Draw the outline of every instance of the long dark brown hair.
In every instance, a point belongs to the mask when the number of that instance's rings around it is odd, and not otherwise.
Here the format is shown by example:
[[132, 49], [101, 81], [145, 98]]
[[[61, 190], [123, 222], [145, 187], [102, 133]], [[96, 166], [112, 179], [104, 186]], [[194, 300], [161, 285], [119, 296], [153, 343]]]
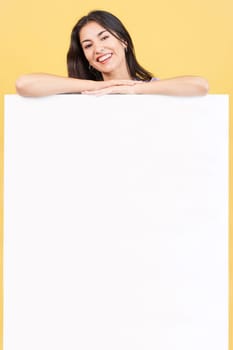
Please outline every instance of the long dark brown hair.
[[79, 20], [74, 27], [71, 34], [71, 40], [69, 49], [67, 55], [67, 60], [68, 76], [75, 78], [93, 80], [103, 80], [102, 73], [91, 67], [84, 54], [82, 47], [80, 43], [80, 36], [79, 38], [80, 31], [86, 24], [92, 21], [96, 22], [108, 31], [118, 39], [127, 45], [127, 49], [125, 52], [126, 60], [131, 77], [138, 80], [148, 81], [152, 79], [152, 74], [146, 70], [138, 63], [135, 55], [134, 46], [131, 38], [128, 32], [125, 27], [122, 23], [117, 17], [110, 13], [106, 11], [96, 10], [98, 11], [93, 11]]

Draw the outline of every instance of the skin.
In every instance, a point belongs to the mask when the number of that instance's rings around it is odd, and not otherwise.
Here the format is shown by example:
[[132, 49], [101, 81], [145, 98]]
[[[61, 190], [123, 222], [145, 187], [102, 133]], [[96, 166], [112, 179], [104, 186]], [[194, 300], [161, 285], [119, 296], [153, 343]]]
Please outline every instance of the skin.
[[127, 48], [126, 44], [119, 40], [114, 36], [98, 24], [94, 22], [90, 22], [80, 30], [80, 40], [82, 48], [86, 58], [91, 66], [97, 70], [101, 72], [104, 80], [131, 80], [130, 72], [129, 73], [125, 56], [125, 51]]
[[187, 76], [149, 82], [141, 82], [132, 80], [127, 65], [125, 54], [127, 47], [126, 43], [119, 40], [104, 28], [95, 22], [89, 22], [80, 30], [80, 41], [85, 55], [90, 65], [102, 73], [103, 81], [96, 81], [63, 77], [55, 75], [41, 73], [24, 75], [18, 78], [16, 82], [16, 91], [23, 96], [44, 96], [63, 93], [80, 93], [89, 95], [120, 94], [159, 94], [175, 96], [200, 96], [208, 94], [208, 82], [202, 77]]

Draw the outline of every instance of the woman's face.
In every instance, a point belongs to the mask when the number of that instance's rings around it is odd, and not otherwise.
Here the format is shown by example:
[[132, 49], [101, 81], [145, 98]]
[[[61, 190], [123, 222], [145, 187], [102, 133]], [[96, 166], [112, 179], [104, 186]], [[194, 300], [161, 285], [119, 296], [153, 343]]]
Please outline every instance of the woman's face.
[[91, 66], [97, 70], [102, 73], [104, 80], [111, 79], [129, 79], [130, 77], [128, 72], [126, 59], [125, 54], [126, 44], [119, 40], [103, 27], [96, 22], [92, 21], [85, 25], [80, 31], [79, 37], [82, 48], [86, 58]]

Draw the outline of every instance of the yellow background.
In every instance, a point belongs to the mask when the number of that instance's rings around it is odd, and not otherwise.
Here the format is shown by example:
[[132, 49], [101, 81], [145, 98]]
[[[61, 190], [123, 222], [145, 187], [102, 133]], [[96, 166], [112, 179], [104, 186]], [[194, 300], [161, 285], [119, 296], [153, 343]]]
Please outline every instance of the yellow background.
[[[47, 72], [57, 74], [66, 75], [66, 54], [69, 44], [70, 33], [73, 26], [79, 18], [90, 10], [97, 9], [104, 9], [113, 13], [121, 19], [128, 29], [134, 41], [138, 60], [142, 65], [160, 79], [169, 77], [188, 74], [205, 76], [209, 81], [211, 94], [229, 94], [231, 106], [233, 102], [233, 0], [162, 0], [158, 1], [148, 0], [141, 2], [121, 0], [87, 0], [83, 1], [65, 0], [42, 0], [38, 1], [30, 0], [0, 0], [0, 140], [0, 174], [1, 178], [0, 187], [1, 194], [0, 225], [1, 232], [3, 225], [2, 216], [3, 190], [3, 95], [15, 93], [14, 83], [16, 78], [21, 74], [33, 72]], [[233, 214], [230, 219], [230, 329], [233, 329], [233, 253], [232, 249], [233, 235]], [[232, 181], [230, 181], [230, 211], [233, 211]], [[233, 173], [233, 162], [230, 160], [230, 179]], [[230, 349], [233, 350], [233, 335], [230, 334]], [[230, 134], [233, 134], [232, 114], [231, 112], [230, 129]], [[2, 304], [1, 302], [0, 319], [0, 325], [2, 325]], [[231, 136], [230, 147], [230, 156], [232, 156], [232, 140]], [[2, 234], [0, 240], [1, 258], [2, 256]], [[2, 339], [2, 327], [0, 327], [0, 339]], [[2, 257], [0, 271], [2, 278]]]

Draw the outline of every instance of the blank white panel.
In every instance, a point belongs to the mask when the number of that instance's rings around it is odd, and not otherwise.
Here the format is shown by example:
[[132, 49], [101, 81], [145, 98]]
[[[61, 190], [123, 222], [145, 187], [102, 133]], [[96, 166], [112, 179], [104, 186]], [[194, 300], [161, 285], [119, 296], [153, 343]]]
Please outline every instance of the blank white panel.
[[216, 95], [194, 98], [177, 98], [161, 96], [128, 96], [112, 95], [100, 97], [76, 95], [64, 95], [41, 98], [25, 98], [8, 94], [5, 98], [5, 157], [4, 244], [4, 350], [65, 350], [120, 350], [228, 350], [228, 95]]

